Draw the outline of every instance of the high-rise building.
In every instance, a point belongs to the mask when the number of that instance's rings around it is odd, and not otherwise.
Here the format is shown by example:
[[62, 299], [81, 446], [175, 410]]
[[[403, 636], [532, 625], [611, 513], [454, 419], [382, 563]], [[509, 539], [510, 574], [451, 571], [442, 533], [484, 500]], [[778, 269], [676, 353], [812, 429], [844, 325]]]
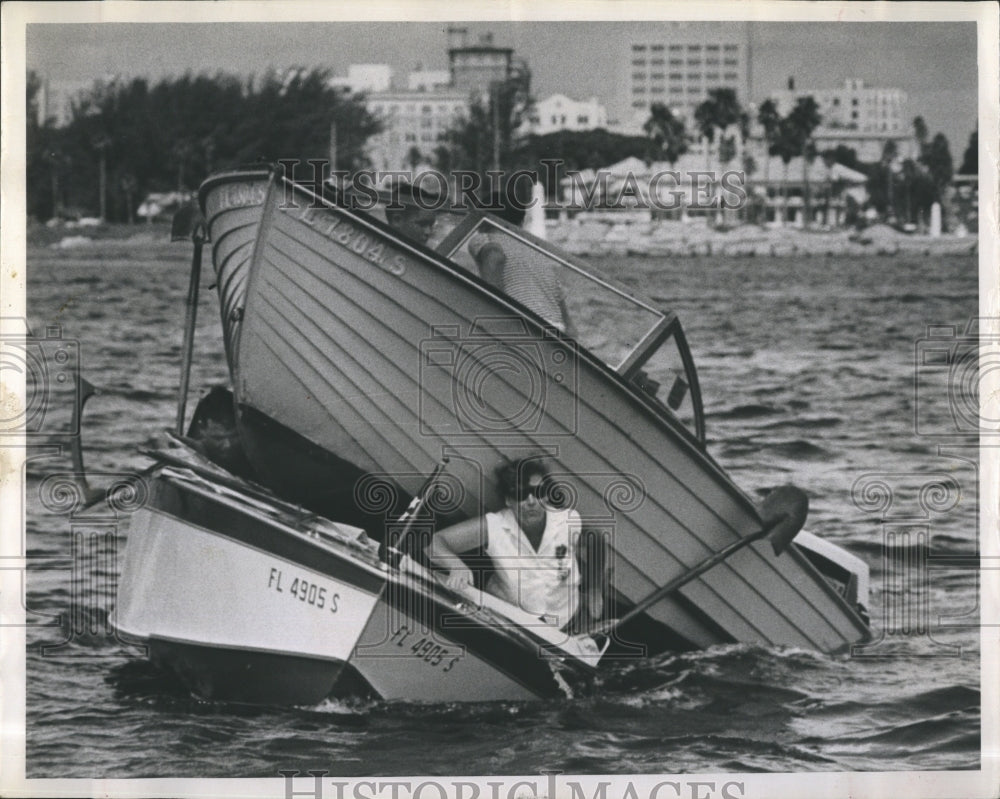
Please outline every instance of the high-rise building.
[[907, 93], [897, 88], [879, 88], [867, 86], [862, 80], [847, 79], [843, 86], [831, 89], [798, 88], [790, 77], [787, 89], [769, 92], [782, 115], [789, 112], [799, 97], [810, 96], [816, 101], [822, 121], [813, 134], [816, 146], [820, 152], [842, 145], [854, 149], [859, 160], [871, 162], [879, 160], [887, 142], [892, 141], [900, 158], [913, 157], [917, 152], [911, 123], [906, 114]]
[[470, 93], [476, 92], [484, 94], [489, 93], [491, 85], [505, 81], [511, 77], [514, 70], [513, 49], [494, 45], [492, 33], [482, 34], [476, 44], [471, 45], [467, 43], [468, 33], [466, 28], [448, 28], [449, 44], [449, 68], [452, 86], [456, 89]]
[[747, 103], [750, 95], [751, 55], [747, 23], [729, 22], [676, 22], [652, 25], [648, 34], [627, 41], [626, 62], [622, 69], [626, 78], [629, 107], [623, 115], [624, 127], [630, 132], [638, 132], [648, 116], [651, 105], [659, 101], [690, 122], [698, 105], [708, 98], [709, 91], [718, 88], [732, 88], [741, 103]]

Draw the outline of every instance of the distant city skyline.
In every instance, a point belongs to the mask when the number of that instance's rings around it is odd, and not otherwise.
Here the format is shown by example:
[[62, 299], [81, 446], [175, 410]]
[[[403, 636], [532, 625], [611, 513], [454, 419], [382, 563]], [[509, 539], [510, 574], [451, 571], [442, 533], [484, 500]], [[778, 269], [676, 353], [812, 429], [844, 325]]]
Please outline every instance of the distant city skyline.
[[[48, 24], [27, 27], [26, 65], [58, 84], [87, 83], [108, 74], [156, 79], [173, 74], [227, 72], [245, 76], [293, 66], [323, 67], [345, 76], [350, 63], [388, 63], [402, 82], [413, 68], [442, 69], [447, 66], [447, 29], [450, 23], [469, 27], [470, 40], [491, 31], [496, 45], [510, 47], [529, 64], [536, 100], [559, 92], [579, 100], [596, 96], [613, 120], [627, 118], [628, 93], [621, 67], [631, 39], [671, 22], [489, 22], [332, 23]], [[923, 116], [932, 134], [941, 131], [947, 136], [957, 163], [976, 124], [978, 81], [976, 27], [974, 22], [754, 22], [748, 27], [752, 58], [750, 98], [759, 103], [769, 92], [784, 89], [790, 77], [802, 91], [837, 87], [848, 79], [860, 79], [870, 86], [900, 88], [908, 94], [907, 117]]]

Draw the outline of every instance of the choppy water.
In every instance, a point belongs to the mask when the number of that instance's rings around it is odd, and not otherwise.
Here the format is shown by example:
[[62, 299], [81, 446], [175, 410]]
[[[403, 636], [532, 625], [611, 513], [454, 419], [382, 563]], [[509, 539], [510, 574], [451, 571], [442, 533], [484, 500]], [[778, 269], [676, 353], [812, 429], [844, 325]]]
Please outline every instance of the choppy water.
[[[980, 687], [977, 573], [958, 557], [977, 553], [977, 451], [964, 438], [922, 434], [956, 431], [943, 369], [916, 358], [929, 325], [954, 325], [960, 333], [977, 311], [977, 268], [972, 258], [877, 259], [607, 260], [606, 268], [680, 313], [699, 370], [712, 455], [751, 493], [788, 481], [807, 489], [811, 502], [809, 529], [865, 558], [871, 567], [874, 645], [854, 656], [736, 646], [628, 664], [610, 673], [591, 697], [520, 705], [440, 706], [331, 702], [309, 709], [263, 709], [199, 703], [105, 634], [105, 619], [113, 598], [114, 561], [73, 550], [74, 534], [116, 529], [119, 548], [124, 540], [120, 527], [74, 521], [41, 505], [37, 491], [46, 474], [68, 468], [68, 459], [34, 447], [28, 469], [28, 544], [27, 767], [28, 777], [276, 776], [279, 769], [323, 768], [332, 775], [602, 773], [977, 769], [980, 757]], [[29, 316], [36, 332], [53, 323], [80, 342], [83, 373], [101, 390], [88, 407], [84, 425], [89, 469], [108, 472], [138, 470], [149, 464], [135, 449], [173, 423], [187, 273], [187, 251], [181, 246], [166, 260], [139, 256], [86, 262], [37, 256], [29, 264]], [[202, 291], [194, 389], [226, 379], [214, 292]]]

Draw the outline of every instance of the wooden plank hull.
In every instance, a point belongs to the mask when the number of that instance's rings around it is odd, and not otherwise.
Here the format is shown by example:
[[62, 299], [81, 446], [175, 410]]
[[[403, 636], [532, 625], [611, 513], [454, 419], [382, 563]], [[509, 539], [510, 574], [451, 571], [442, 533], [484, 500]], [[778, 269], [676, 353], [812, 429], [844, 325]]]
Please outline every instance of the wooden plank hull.
[[200, 202], [211, 247], [228, 363], [233, 368], [245, 302], [246, 288], [253, 249], [262, 215], [269, 175], [266, 170], [225, 173], [212, 177], [203, 184], [200, 191]]
[[[607, 367], [456, 266], [426, 250], [408, 246], [381, 225], [337, 207], [310, 207], [310, 197], [300, 194], [297, 207], [284, 201], [288, 185], [273, 183], [270, 189], [254, 253], [233, 380], [244, 441], [254, 466], [279, 483], [295, 464], [271, 457], [276, 436], [261, 432], [260, 418], [304, 442], [298, 466], [314, 473], [323, 466], [313, 453], [331, 453], [368, 479], [380, 477], [409, 496], [444, 455], [449, 456], [450, 495], [438, 510], [442, 516], [472, 516], [499, 505], [492, 472], [502, 459], [537, 453], [549, 454], [586, 525], [605, 529], [614, 539], [614, 590], [633, 603], [727, 545], [759, 528], [761, 522], [752, 503], [669, 414], [657, 409]], [[694, 647], [736, 641], [831, 650], [864, 637], [868, 628], [794, 548], [778, 561], [766, 542], [750, 545], [649, 610], [649, 617]], [[647, 651], [662, 648], [660, 640], [642, 640]], [[355, 498], [366, 502], [360, 482]]]

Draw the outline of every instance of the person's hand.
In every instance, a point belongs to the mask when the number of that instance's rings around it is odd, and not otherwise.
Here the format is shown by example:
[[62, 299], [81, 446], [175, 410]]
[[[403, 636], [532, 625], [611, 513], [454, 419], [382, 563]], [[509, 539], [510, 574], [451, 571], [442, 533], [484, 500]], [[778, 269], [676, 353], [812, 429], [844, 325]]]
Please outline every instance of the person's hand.
[[459, 591], [473, 586], [473, 576], [470, 570], [464, 567], [456, 567], [451, 570], [445, 582], [446, 587], [454, 591]]

